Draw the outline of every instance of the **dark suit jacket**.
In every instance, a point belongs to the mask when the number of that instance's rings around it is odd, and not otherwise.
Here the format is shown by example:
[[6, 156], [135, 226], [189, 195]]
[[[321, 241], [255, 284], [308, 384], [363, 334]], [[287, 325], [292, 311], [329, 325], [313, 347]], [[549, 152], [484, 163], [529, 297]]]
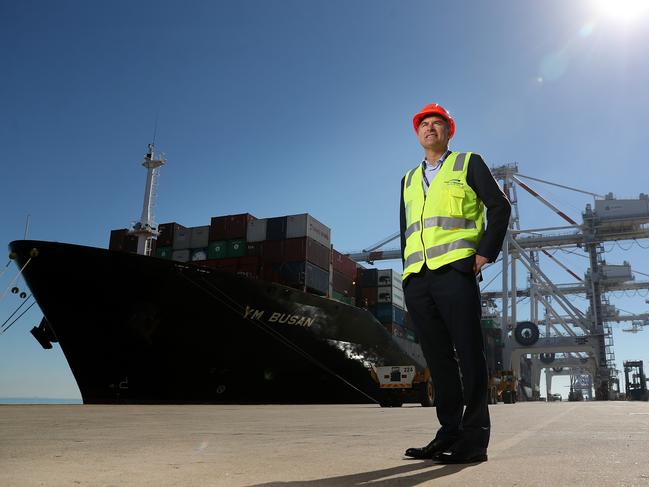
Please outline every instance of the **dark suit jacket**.
[[[492, 175], [489, 169], [480, 155], [472, 153], [468, 162], [467, 183], [475, 192], [479, 199], [483, 201], [486, 208], [487, 223], [485, 231], [481, 239], [477, 250], [477, 254], [487, 258], [491, 262], [495, 261], [501, 249], [508, 226], [511, 210], [511, 206], [507, 198]], [[404, 255], [406, 220], [403, 194], [404, 180], [402, 177], [401, 184], [400, 216], [401, 250], [402, 260]], [[447, 264], [462, 272], [472, 272], [475, 257], [472, 256]]]

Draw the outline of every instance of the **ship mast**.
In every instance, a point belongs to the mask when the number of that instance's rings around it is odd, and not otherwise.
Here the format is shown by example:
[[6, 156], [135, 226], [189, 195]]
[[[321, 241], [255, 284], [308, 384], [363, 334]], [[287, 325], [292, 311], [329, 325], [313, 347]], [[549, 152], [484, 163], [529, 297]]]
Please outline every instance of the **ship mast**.
[[147, 177], [146, 181], [143, 206], [140, 221], [135, 223], [129, 233], [138, 237], [137, 253], [141, 255], [150, 255], [152, 248], [152, 240], [158, 236], [158, 232], [157, 225], [154, 221], [152, 212], [157, 194], [157, 180], [159, 173], [159, 168], [167, 162], [161, 154], [157, 160], [154, 155], [154, 144], [148, 144], [146, 154], [142, 164], [147, 170]]

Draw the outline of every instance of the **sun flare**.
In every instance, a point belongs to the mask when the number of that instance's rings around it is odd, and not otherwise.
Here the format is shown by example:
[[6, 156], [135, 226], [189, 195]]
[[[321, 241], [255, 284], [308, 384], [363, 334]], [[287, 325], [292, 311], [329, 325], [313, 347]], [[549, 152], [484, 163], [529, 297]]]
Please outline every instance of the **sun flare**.
[[628, 23], [636, 21], [646, 16], [649, 11], [649, 0], [592, 0], [600, 16], [605, 18]]

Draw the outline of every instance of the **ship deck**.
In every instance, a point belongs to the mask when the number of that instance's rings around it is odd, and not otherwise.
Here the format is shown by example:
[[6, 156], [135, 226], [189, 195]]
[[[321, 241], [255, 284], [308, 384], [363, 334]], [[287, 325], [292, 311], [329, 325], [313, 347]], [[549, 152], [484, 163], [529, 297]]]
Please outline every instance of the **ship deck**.
[[85, 485], [135, 486], [139, 485], [282, 486], [339, 486], [378, 485], [383, 487], [425, 485], [649, 485], [649, 465], [646, 454], [649, 443], [649, 403], [632, 402], [596, 402], [580, 403], [556, 402], [490, 406], [493, 426], [488, 463], [449, 467], [402, 457], [405, 447], [427, 444], [437, 424], [433, 409], [410, 405], [397, 409], [384, 409], [372, 405], [208, 406], [146, 406], [22, 405], [0, 406], [0, 486]]

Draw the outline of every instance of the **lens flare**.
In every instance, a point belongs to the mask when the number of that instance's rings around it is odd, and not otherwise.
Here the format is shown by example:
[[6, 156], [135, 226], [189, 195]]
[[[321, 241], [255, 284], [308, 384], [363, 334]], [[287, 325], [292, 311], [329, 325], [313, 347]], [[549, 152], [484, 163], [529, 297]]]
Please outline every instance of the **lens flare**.
[[649, 0], [592, 0], [597, 8], [599, 15], [603, 18], [610, 19], [626, 23], [636, 22], [649, 12]]

